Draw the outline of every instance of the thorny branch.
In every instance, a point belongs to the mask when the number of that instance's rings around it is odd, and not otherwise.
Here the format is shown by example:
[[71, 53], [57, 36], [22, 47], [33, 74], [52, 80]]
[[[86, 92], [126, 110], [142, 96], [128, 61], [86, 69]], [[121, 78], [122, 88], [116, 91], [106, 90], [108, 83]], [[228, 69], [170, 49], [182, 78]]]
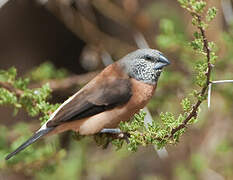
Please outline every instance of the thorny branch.
[[[195, 16], [196, 16], [199, 26], [198, 24], [198, 28], [201, 34], [203, 41], [203, 49], [206, 54], [207, 60], [208, 65], [206, 74], [206, 81], [205, 85], [202, 89], [200, 93], [201, 98], [202, 97], [205, 95], [209, 85], [211, 82], [210, 83], [210, 78], [212, 67], [211, 63], [210, 62], [210, 55], [211, 51], [209, 47], [207, 38], [205, 32], [204, 28], [201, 25], [201, 16], [196, 13], [193, 12], [192, 14]], [[170, 134], [169, 138], [172, 138], [176, 132], [186, 127], [189, 121], [193, 118], [197, 119], [197, 113], [198, 109], [202, 102], [203, 101], [199, 99], [193, 107], [191, 111], [182, 124], [181, 124], [177, 127], [173, 129], [172, 128], [171, 135]]]
[[[92, 79], [97, 75], [98, 71], [94, 71], [96, 72], [92, 72], [80, 75], [74, 75], [63, 79], [57, 80], [51, 80], [47, 81], [50, 85], [50, 87], [53, 91], [58, 90], [66, 89], [72, 87], [76, 85], [82, 85], [86, 83]], [[19, 99], [23, 97], [24, 97], [24, 91], [20, 89], [13, 86], [14, 85], [8, 82], [4, 82], [0, 81], [0, 89], [1, 87], [16, 95], [17, 98]], [[37, 88], [41, 87], [45, 82], [40, 82], [40, 83], [29, 85], [29, 87], [30, 89]], [[33, 107], [37, 107], [38, 102], [34, 99], [31, 100]], [[49, 115], [53, 112], [49, 111], [44, 113]], [[24, 105], [22, 107], [26, 109]]]

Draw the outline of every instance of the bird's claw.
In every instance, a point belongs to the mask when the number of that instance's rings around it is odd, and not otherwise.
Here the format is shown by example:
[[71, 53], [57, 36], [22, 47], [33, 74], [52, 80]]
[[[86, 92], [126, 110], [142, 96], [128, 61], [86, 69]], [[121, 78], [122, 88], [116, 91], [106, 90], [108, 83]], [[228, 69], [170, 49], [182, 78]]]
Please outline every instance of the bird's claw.
[[128, 145], [129, 141], [129, 137], [130, 137], [129, 133], [123, 132], [119, 129], [118, 128], [116, 129], [102, 129], [100, 132], [100, 134], [106, 134], [111, 135], [112, 138], [117, 139], [124, 139]]

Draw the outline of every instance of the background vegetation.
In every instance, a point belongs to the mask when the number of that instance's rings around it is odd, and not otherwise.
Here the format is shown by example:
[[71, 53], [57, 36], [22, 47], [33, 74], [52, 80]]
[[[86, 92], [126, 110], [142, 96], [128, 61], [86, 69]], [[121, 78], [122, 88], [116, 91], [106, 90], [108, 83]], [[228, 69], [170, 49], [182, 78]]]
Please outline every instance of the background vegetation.
[[[208, 84], [213, 80], [233, 79], [232, 69], [233, 65], [232, 55], [233, 35], [233, 14], [226, 7], [230, 7], [231, 1], [226, 0], [218, 1], [181, 0], [177, 1], [167, 0], [127, 0], [117, 1], [103, 0], [81, 1], [77, 0], [43, 1], [15, 1], [11, 0], [0, 9], [0, 74], [0, 111], [1, 115], [0, 134], [0, 179], [121, 179], [141, 179], [145, 180], [156, 179], [162, 180], [169, 179], [233, 179], [232, 151], [233, 147], [232, 115], [233, 91], [232, 84], [212, 84], [211, 108], [208, 110], [206, 101]], [[148, 129], [143, 128], [143, 113], [136, 116], [132, 124], [122, 124], [120, 128], [129, 132], [131, 136], [129, 145], [125, 145], [118, 151], [110, 144], [106, 150], [98, 147], [94, 139], [98, 141], [98, 137], [89, 137], [81, 138], [70, 132], [44, 139], [30, 147], [11, 160], [6, 162], [4, 158], [6, 154], [14, 149], [32, 134], [63, 101], [79, 89], [92, 78], [111, 61], [109, 54], [114, 60], [141, 46], [146, 46], [144, 39], [153, 48], [161, 50], [171, 60], [172, 65], [164, 71], [161, 77], [154, 97], [150, 102], [148, 107], [153, 117], [153, 126]], [[168, 156], [163, 158], [158, 156], [151, 143], [159, 148], [166, 145]], [[189, 116], [193, 115], [186, 123], [188, 128], [185, 130], [182, 125]], [[192, 113], [197, 101], [201, 101], [200, 106]], [[122, 144], [117, 140], [112, 143], [118, 147]], [[207, 73], [211, 68], [211, 76]], [[128, 150], [136, 151], [134, 154]]]

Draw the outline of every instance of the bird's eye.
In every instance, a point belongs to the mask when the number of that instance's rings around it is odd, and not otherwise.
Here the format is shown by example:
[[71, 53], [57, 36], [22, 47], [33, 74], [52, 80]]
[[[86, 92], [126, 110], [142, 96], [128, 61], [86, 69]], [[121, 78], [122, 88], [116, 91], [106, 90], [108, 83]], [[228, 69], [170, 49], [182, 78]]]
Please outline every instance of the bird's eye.
[[147, 55], [144, 57], [146, 60], [153, 61], [153, 58], [151, 56]]
[[159, 55], [163, 55], [163, 53], [159, 52]]

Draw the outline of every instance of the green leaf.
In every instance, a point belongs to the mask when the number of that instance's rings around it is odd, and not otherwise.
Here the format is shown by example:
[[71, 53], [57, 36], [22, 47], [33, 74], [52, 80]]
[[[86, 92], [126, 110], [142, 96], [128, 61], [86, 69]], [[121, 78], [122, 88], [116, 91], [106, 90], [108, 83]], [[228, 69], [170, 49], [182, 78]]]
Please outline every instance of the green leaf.
[[182, 106], [185, 112], [187, 112], [191, 110], [191, 102], [188, 98], [184, 98], [181, 103]]
[[217, 12], [217, 9], [214, 7], [210, 8], [209, 8], [207, 12], [206, 18], [208, 22], [212, 21], [216, 16]]
[[45, 62], [38, 67], [32, 70], [29, 74], [29, 76], [32, 80], [33, 81], [39, 81], [51, 79], [57, 79], [66, 77], [68, 73], [65, 69], [58, 69], [50, 62]]
[[202, 13], [204, 9], [206, 6], [206, 2], [204, 1], [194, 1], [194, 3], [192, 3], [192, 7], [195, 12], [198, 13]]
[[16, 77], [17, 73], [16, 69], [13, 67], [9, 68], [6, 72], [5, 70], [0, 70], [0, 81], [4, 82], [8, 82], [10, 83], [14, 81]]

